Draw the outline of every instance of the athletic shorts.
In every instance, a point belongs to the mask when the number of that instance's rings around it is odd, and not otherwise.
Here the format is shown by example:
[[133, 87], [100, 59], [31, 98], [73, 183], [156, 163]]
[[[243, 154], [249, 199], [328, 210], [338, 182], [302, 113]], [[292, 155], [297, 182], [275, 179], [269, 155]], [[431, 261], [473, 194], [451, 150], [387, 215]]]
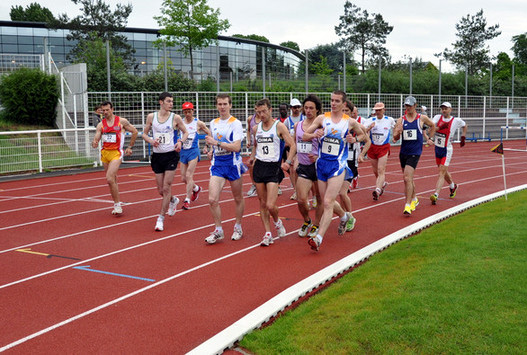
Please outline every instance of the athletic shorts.
[[211, 165], [210, 170], [210, 176], [217, 176], [225, 179], [229, 181], [234, 181], [240, 179], [243, 173], [245, 173], [248, 169], [244, 164], [240, 162], [239, 164], [234, 165], [223, 165], [217, 166], [215, 165]]
[[263, 162], [257, 159], [254, 164], [253, 171], [253, 181], [256, 183], [279, 183], [283, 180], [284, 176], [284, 172], [281, 168], [281, 161], [275, 162]]
[[195, 147], [197, 148], [189, 149], [184, 149], [180, 151], [180, 162], [183, 164], [187, 164], [197, 158], [199, 163], [200, 159], [200, 152], [199, 147]]
[[420, 158], [420, 155], [408, 155], [400, 154], [399, 156], [401, 168], [404, 169], [407, 165], [413, 167], [411, 168], [416, 169], [417, 166]]
[[299, 164], [296, 170], [298, 176], [308, 180], [315, 181], [317, 181], [317, 174], [316, 163], [313, 163], [308, 165], [300, 164]]
[[317, 174], [317, 179], [326, 182], [330, 178], [338, 176], [346, 171], [350, 171], [347, 165], [342, 166], [336, 161], [327, 161], [319, 158], [316, 162]]
[[122, 150], [121, 150], [102, 149], [104, 150], [101, 150], [101, 162], [107, 164], [114, 160], [122, 160], [123, 154]]
[[161, 174], [167, 171], [171, 171], [176, 170], [179, 159], [179, 153], [175, 151], [170, 151], [172, 152], [160, 153], [153, 152], [151, 156], [151, 168], [155, 174]]
[[347, 160], [348, 168], [349, 168], [351, 172], [351, 174], [346, 176], [345, 180], [346, 180], [351, 183], [354, 177], [358, 176], [358, 162], [354, 160]]
[[436, 162], [438, 166], [440, 165], [449, 166], [453, 153], [453, 146], [452, 148], [451, 146], [446, 148], [446, 154], [438, 154], [437, 149], [436, 150]]
[[378, 159], [386, 155], [386, 154], [390, 155], [390, 145], [388, 142], [387, 144], [381, 145], [376, 145], [372, 144], [369, 149], [367, 153], [368, 157], [371, 159]]

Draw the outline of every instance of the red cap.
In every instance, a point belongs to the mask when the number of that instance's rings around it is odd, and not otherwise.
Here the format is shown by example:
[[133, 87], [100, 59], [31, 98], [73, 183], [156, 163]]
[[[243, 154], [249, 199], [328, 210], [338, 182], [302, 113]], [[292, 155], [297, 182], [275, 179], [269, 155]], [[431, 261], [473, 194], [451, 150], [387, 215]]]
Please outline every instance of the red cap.
[[192, 103], [190, 102], [185, 102], [184, 104], [183, 102], [182, 108], [183, 110], [190, 109], [194, 109], [194, 107]]

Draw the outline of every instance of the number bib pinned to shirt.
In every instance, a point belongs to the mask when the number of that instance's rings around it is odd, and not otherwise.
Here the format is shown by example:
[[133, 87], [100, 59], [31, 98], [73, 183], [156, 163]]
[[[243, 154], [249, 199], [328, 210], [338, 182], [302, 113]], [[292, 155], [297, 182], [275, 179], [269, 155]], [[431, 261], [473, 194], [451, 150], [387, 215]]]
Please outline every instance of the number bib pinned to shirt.
[[154, 133], [154, 140], [159, 142], [161, 144], [167, 144], [169, 143], [170, 135], [169, 133], [161, 133], [158, 132]]
[[417, 140], [417, 130], [413, 129], [408, 129], [410, 130], [403, 130], [403, 139], [408, 141], [409, 140]]
[[446, 146], [446, 135], [442, 133], [438, 133], [436, 132], [434, 139], [435, 146], [442, 148], [445, 148]]
[[109, 132], [111, 133], [103, 133], [102, 136], [102, 141], [105, 143], [116, 143], [117, 141], [117, 134], [113, 132]]
[[338, 156], [340, 147], [340, 143], [339, 139], [335, 138], [328, 137], [324, 137], [324, 138], [322, 142], [322, 147], [321, 149], [322, 153], [334, 156]]

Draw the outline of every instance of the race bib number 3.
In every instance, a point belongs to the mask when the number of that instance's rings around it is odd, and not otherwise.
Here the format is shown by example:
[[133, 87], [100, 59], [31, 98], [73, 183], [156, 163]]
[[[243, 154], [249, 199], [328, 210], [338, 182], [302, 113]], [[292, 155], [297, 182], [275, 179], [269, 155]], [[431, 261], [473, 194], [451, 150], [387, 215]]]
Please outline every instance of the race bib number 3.
[[417, 140], [417, 130], [413, 129], [409, 129], [411, 130], [404, 130], [403, 133], [403, 139], [406, 140]]
[[322, 153], [334, 156], [338, 156], [339, 152], [340, 145], [340, 141], [339, 140], [335, 138], [325, 137], [322, 143], [322, 147], [321, 149]]
[[102, 141], [105, 143], [116, 143], [117, 141], [117, 137], [116, 133], [104, 133], [102, 136]]
[[446, 144], [446, 135], [441, 133], [436, 133], [434, 137], [434, 140], [435, 146], [442, 148], [445, 148]]
[[161, 144], [166, 144], [170, 143], [169, 141], [170, 137], [169, 133], [155, 133], [154, 136], [154, 140], [159, 142]]

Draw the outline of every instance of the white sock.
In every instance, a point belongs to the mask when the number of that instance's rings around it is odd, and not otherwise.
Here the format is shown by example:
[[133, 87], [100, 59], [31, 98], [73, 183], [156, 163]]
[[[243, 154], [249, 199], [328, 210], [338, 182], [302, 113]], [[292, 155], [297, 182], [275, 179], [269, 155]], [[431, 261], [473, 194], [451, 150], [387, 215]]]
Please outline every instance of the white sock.
[[449, 187], [452, 189], [456, 188], [455, 187], [455, 186], [454, 182], [452, 182]]
[[158, 219], [163, 220], [164, 222], [165, 216], [160, 214], [158, 217]]
[[282, 224], [282, 221], [280, 219], [276, 222], [274, 222], [275, 226], [275, 227], [279, 228]]
[[220, 226], [221, 227], [217, 227], [216, 226], [215, 231], [222, 232], [223, 232], [223, 228]]
[[194, 185], [193, 190], [193, 192], [197, 192], [199, 189], [198, 185]]
[[317, 234], [316, 237], [318, 240], [320, 245], [322, 243], [323, 237], [319, 234]]
[[241, 232], [242, 228], [241, 224], [236, 223], [234, 227], [235, 231], [237, 229], [239, 229]]
[[344, 222], [345, 221], [348, 219], [348, 216], [346, 212], [345, 212], [343, 216], [344, 217], [340, 217], [340, 221]]
[[190, 202], [190, 199], [189, 198], [185, 198], [184, 202]]

